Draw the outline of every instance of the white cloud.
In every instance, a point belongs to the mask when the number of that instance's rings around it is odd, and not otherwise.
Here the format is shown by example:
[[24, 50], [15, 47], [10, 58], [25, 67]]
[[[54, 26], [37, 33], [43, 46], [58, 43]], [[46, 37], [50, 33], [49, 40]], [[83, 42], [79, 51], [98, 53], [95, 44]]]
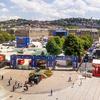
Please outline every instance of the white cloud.
[[[22, 8], [23, 11], [32, 12], [34, 16], [34, 13], [37, 13], [37, 19], [56, 19], [60, 18], [73, 17], [86, 17], [87, 12], [91, 12], [93, 13], [95, 12], [100, 13], [100, 0], [69, 0], [71, 1], [67, 0], [53, 0], [53, 2], [49, 3], [45, 2], [45, 0], [11, 0], [12, 2], [21, 8]], [[33, 18], [36, 18], [36, 16], [34, 17], [33, 15]], [[94, 14], [93, 16], [95, 16]], [[39, 15], [41, 16], [38, 16]]]
[[0, 3], [0, 12], [9, 12], [9, 10], [7, 9], [5, 4], [4, 3]]
[[17, 19], [22, 17], [16, 16], [11, 16], [7, 15], [9, 16], [3, 15], [1, 16], [0, 17], [0, 21], [8, 20], [13, 19]]
[[0, 8], [6, 7], [5, 6], [5, 4], [1, 2], [0, 3]]
[[8, 12], [10, 11], [6, 8], [2, 8], [2, 10], [0, 11], [4, 12]]
[[96, 7], [99, 7], [100, 9], [100, 0], [85, 0], [90, 6], [98, 8]]

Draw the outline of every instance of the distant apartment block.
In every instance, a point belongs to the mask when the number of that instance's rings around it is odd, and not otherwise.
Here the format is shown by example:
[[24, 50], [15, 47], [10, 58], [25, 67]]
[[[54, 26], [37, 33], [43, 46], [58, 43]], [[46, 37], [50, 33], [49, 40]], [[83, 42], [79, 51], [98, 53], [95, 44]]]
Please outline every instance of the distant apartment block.
[[83, 35], [87, 34], [91, 35], [94, 39], [98, 39], [98, 38], [100, 35], [99, 30], [95, 28], [90, 29], [92, 28], [80, 28], [78, 29], [67, 29], [68, 32], [74, 34], [82, 36]]
[[16, 36], [20, 37], [18, 36], [22, 37], [20, 36], [29, 37], [32, 39], [40, 38], [44, 36], [48, 36], [52, 33], [51, 30], [44, 28], [20, 28], [15, 31], [15, 36]]
[[[40, 38], [44, 36], [48, 36], [53, 35], [54, 29], [56, 32], [56, 27], [55, 29], [41, 28], [37, 28], [23, 27], [18, 27], [17, 29], [16, 27], [15, 35], [18, 36], [25, 36], [29, 37], [33, 39]], [[96, 39], [97, 40], [100, 34], [98, 29], [94, 28], [90, 29], [92, 28], [81, 28], [77, 29], [66, 29], [66, 32], [70, 34], [74, 34], [82, 36], [83, 35], [87, 34], [91, 35], [94, 39], [95, 40]]]

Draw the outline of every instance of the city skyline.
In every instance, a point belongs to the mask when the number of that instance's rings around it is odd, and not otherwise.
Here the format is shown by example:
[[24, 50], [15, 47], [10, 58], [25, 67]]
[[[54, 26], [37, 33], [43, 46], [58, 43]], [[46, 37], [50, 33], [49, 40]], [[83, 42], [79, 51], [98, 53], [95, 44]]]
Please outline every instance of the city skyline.
[[95, 19], [99, 19], [100, 13], [100, 1], [98, 0], [69, 0], [71, 1], [67, 0], [0, 0], [0, 21], [4, 20], [15, 19], [21, 18], [35, 20], [53, 20], [62, 18], [79, 17], [85, 18], [89, 18], [93, 17]]

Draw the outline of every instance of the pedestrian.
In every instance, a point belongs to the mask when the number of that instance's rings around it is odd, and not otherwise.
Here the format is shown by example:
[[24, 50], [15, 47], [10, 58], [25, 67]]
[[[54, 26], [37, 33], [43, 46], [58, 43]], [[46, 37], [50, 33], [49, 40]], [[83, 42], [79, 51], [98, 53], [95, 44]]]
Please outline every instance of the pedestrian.
[[53, 94], [53, 90], [51, 88], [51, 97]]
[[25, 87], [27, 83], [26, 84], [26, 80], [24, 83], [24, 87]]
[[74, 86], [74, 81], [72, 84], [72, 89]]
[[82, 84], [82, 79], [80, 79], [80, 83], [79, 86], [83, 85]]
[[68, 80], [68, 82], [71, 82], [72, 81], [71, 76], [70, 76]]
[[15, 88], [17, 88], [17, 84], [18, 82], [16, 80], [14, 86], [15, 84]]
[[27, 83], [27, 81], [25, 81], [24, 85], [28, 84]]
[[13, 93], [15, 90], [15, 85], [13, 85], [12, 90]]
[[18, 81], [17, 88], [19, 88], [20, 87], [20, 83]]
[[85, 73], [85, 80], [87, 76]]
[[12, 77], [10, 77], [10, 80], [12, 80]]
[[3, 74], [1, 77], [1, 80], [5, 79], [4, 78]]
[[30, 87], [34, 86], [33, 85], [33, 83], [31, 82], [29, 82]]
[[20, 83], [20, 87], [24, 86], [22, 85], [24, 84]]
[[28, 91], [28, 85], [26, 83], [26, 91]]
[[8, 86], [12, 85], [11, 84], [11, 80], [9, 78], [8, 82]]
[[16, 80], [15, 83], [15, 87], [17, 83], [17, 82]]
[[26, 84], [25, 83], [24, 88], [25, 86], [24, 91], [28, 91], [28, 85]]

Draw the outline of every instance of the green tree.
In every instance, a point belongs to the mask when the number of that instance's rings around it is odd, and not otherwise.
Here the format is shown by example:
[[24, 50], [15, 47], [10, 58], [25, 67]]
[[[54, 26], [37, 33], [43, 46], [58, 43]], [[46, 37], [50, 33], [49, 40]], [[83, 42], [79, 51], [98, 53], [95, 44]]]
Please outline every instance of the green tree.
[[47, 52], [51, 55], [56, 55], [60, 54], [62, 50], [61, 49], [59, 46], [60, 45], [56, 45], [58, 44], [56, 43], [54, 38], [51, 38], [48, 42], [46, 46]]
[[15, 40], [15, 35], [11, 34], [10, 36], [11, 40]]
[[5, 41], [9, 41], [10, 39], [10, 34], [5, 32], [4, 31], [3, 36], [5, 39]]
[[87, 36], [87, 37], [90, 42], [91, 47], [93, 43], [93, 39], [92, 36], [88, 35]]
[[63, 47], [64, 54], [67, 55], [72, 56], [70, 55], [81, 56], [82, 55], [84, 50], [83, 49], [82, 40], [77, 36], [71, 34], [65, 38], [65, 41]]
[[0, 35], [0, 43], [2, 43], [6, 40], [5, 39], [1, 33]]
[[53, 36], [54, 40], [59, 47], [62, 48], [62, 42], [60, 37], [59, 36], [55, 36], [54, 38]]
[[0, 43], [6, 42], [10, 40], [15, 40], [15, 36], [12, 34], [7, 33], [9, 32], [0, 31]]
[[81, 37], [81, 38], [83, 41], [83, 46], [84, 50], [85, 50], [89, 49], [92, 45], [93, 41], [91, 37], [92, 36], [86, 35], [84, 36]]
[[65, 41], [65, 37], [62, 37], [61, 39], [62, 49]]

